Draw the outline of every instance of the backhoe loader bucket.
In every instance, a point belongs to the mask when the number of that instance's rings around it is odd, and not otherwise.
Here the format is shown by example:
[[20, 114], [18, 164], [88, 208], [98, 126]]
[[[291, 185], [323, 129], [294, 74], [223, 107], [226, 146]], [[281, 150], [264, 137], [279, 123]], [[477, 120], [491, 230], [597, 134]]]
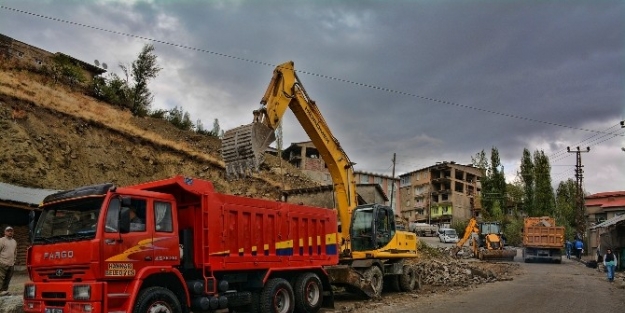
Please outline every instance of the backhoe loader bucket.
[[261, 122], [255, 122], [250, 124], [240, 126], [225, 132], [222, 141], [222, 156], [226, 165], [226, 174], [228, 178], [234, 177], [238, 178], [241, 176], [245, 177], [249, 171], [258, 171], [260, 165], [264, 160], [264, 152], [275, 139], [275, 135], [273, 130]]
[[516, 249], [505, 249], [497, 250], [498, 249], [493, 250], [483, 249], [478, 252], [478, 257], [480, 260], [491, 261], [501, 260], [508, 261], [513, 261], [517, 253]]

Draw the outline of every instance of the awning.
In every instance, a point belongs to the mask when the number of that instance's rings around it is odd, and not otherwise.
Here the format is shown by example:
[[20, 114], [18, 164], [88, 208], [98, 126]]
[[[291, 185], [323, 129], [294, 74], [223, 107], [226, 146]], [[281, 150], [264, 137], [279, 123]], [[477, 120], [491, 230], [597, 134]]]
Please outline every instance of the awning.
[[611, 226], [616, 224], [620, 222], [625, 220], [625, 214], [617, 216], [616, 216], [603, 222], [592, 227], [589, 229], [603, 228]]

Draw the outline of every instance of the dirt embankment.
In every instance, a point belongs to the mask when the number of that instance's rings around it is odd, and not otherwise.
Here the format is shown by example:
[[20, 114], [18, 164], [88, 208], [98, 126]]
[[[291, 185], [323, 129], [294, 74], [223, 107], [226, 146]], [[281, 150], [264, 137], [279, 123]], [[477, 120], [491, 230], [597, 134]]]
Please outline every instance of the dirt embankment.
[[225, 172], [220, 154], [221, 143], [218, 138], [199, 135], [189, 131], [182, 131], [159, 119], [133, 117], [129, 112], [118, 110], [108, 105], [59, 85], [48, 85], [32, 73], [0, 69], [0, 147], [0, 181], [22, 186], [52, 189], [66, 189], [84, 185], [108, 182], [126, 185], [180, 175], [206, 179], [212, 181], [219, 192], [272, 199], [278, 199], [282, 189], [290, 189], [316, 186], [317, 184], [283, 162], [283, 171], [291, 174], [286, 176], [278, 176], [275, 168], [279, 162], [269, 155], [262, 171], [250, 178], [229, 181], [225, 179]]

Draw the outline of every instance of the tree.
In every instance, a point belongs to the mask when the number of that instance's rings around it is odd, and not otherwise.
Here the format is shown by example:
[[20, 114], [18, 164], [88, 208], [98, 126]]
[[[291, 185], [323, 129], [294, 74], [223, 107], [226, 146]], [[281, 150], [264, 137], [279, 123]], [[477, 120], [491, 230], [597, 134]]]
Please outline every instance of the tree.
[[506, 186], [507, 200], [510, 201], [515, 217], [518, 212], [522, 207], [524, 197], [524, 193], [523, 184], [519, 177], [514, 181]]
[[566, 181], [561, 181], [557, 187], [556, 196], [556, 218], [558, 225], [565, 226], [566, 230], [566, 237], [571, 238], [575, 234], [576, 228], [576, 222], [577, 202], [576, 200], [577, 194], [576, 182], [570, 178]]
[[486, 211], [486, 208], [490, 207], [489, 198], [484, 196], [485, 190], [488, 190], [490, 188], [489, 181], [487, 174], [487, 171], [489, 167], [489, 162], [483, 149], [474, 156], [476, 157], [471, 157], [473, 166], [479, 169], [481, 173], [480, 183], [481, 185], [482, 193], [476, 197], [475, 202], [481, 204], [482, 209]]
[[219, 122], [217, 118], [214, 119], [213, 127], [209, 134], [210, 135], [215, 137], [219, 137], [220, 135], [220, 127]]
[[542, 151], [535, 151], [534, 156], [534, 164], [535, 192], [534, 210], [535, 216], [540, 216], [544, 215], [551, 216], [555, 216], [555, 200], [553, 188], [551, 184], [551, 177], [550, 175], [551, 169], [548, 157]]
[[154, 54], [154, 46], [150, 44], [146, 44], [138, 56], [136, 60], [132, 62], [130, 76], [134, 79], [134, 84], [131, 90], [132, 94], [131, 111], [135, 116], [144, 116], [148, 114], [151, 104], [153, 100], [153, 96], [147, 86], [150, 80], [155, 79], [162, 68], [158, 67], [156, 54]]
[[504, 170], [503, 165], [501, 165], [498, 149], [494, 146], [491, 150], [491, 158], [489, 176], [490, 193], [492, 194], [493, 198], [492, 207], [491, 205], [490, 212], [491, 216], [499, 220], [503, 215], [503, 210], [505, 209], [506, 189], [506, 184]]
[[519, 176], [522, 182], [524, 192], [523, 203], [523, 208], [526, 213], [530, 216], [535, 216], [534, 213], [534, 163], [533, 165], [531, 154], [527, 148], [524, 148], [522, 157]]

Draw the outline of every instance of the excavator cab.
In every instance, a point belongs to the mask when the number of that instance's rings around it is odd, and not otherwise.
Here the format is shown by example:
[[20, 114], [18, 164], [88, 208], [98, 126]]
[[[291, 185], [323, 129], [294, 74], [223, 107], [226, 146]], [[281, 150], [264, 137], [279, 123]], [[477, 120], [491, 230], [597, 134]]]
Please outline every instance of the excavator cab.
[[393, 210], [389, 207], [376, 204], [368, 204], [366, 205], [361, 205], [355, 208], [352, 213], [352, 220], [350, 232], [351, 244], [352, 251], [366, 251], [378, 249], [387, 245], [395, 235], [396, 230]]

